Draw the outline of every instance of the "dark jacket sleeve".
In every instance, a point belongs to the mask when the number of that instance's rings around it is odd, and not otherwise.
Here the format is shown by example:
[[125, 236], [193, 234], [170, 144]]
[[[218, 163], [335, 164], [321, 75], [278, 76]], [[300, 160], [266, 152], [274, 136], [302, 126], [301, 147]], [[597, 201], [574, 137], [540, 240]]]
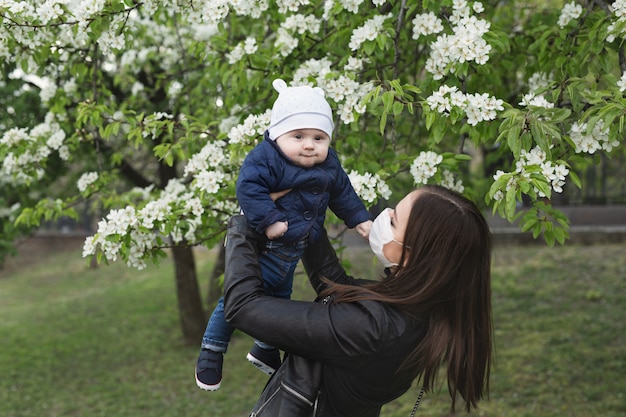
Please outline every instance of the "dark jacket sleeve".
[[278, 191], [275, 189], [279, 174], [279, 167], [269, 165], [278, 162], [276, 158], [269, 158], [261, 144], [246, 157], [240, 170], [236, 185], [236, 193], [238, 201], [244, 213], [249, 220], [250, 224], [258, 233], [264, 233], [268, 226], [279, 221], [287, 221], [287, 217], [277, 206], [270, 196], [270, 192]]
[[348, 275], [341, 264], [331, 243], [328, 237], [326, 229], [322, 229], [321, 237], [307, 247], [301, 259], [312, 286], [318, 294], [327, 288], [327, 284], [322, 281], [323, 278], [337, 283], [347, 285], [362, 285], [371, 281], [354, 278]]
[[253, 337], [292, 353], [342, 366], [342, 362], [351, 357], [370, 354], [376, 350], [390, 328], [388, 312], [381, 303], [369, 301], [345, 303], [330, 303], [326, 304], [276, 298], [266, 295], [264, 291], [259, 264], [258, 234], [248, 227], [244, 216], [234, 216], [229, 222], [226, 241], [226, 260], [224, 288], [225, 306], [225, 317], [228, 322]]
[[337, 176], [330, 191], [330, 195], [329, 208], [340, 218], [344, 221], [347, 227], [352, 228], [363, 222], [373, 219], [361, 200], [356, 193], [350, 181], [349, 177], [341, 165], [336, 153], [330, 149], [329, 156], [338, 165]]

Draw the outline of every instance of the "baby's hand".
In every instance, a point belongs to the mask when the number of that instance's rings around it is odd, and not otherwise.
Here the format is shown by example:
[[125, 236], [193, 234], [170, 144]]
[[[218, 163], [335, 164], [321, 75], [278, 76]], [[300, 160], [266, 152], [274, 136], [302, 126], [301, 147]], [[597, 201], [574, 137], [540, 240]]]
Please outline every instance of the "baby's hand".
[[265, 233], [268, 239], [273, 240], [282, 237], [288, 229], [288, 222], [277, 222], [272, 224], [266, 229]]
[[371, 220], [369, 220], [358, 224], [355, 228], [355, 230], [368, 242], [370, 230], [373, 223]]

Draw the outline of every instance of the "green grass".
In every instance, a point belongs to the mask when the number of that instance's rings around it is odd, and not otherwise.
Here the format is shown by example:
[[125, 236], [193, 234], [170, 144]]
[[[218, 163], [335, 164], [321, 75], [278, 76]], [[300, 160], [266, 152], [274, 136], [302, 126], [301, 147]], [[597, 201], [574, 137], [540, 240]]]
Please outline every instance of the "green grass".
[[[137, 271], [118, 264], [89, 269], [77, 253], [65, 252], [32, 264], [0, 274], [0, 417], [58, 416], [79, 417], [196, 416], [200, 417], [245, 416], [265, 383], [263, 374], [245, 362], [245, 354], [253, 342], [247, 335], [236, 333], [225, 359], [225, 376], [221, 390], [211, 394], [196, 388], [193, 373], [198, 347], [182, 345], [171, 262]], [[574, 246], [550, 248], [539, 246], [499, 247], [494, 254], [493, 299], [497, 350], [490, 397], [473, 416], [542, 416], [611, 417], [626, 416], [626, 306], [624, 245]], [[448, 416], [449, 400], [444, 386], [439, 392], [425, 396], [418, 416]], [[409, 416], [417, 394], [417, 388], [383, 408], [382, 417]], [[356, 276], [371, 274], [371, 258], [358, 251], [346, 250]], [[197, 261], [200, 277], [207, 277], [212, 264], [211, 252], [200, 252]], [[301, 275], [297, 279], [294, 298], [311, 298], [311, 291]]]

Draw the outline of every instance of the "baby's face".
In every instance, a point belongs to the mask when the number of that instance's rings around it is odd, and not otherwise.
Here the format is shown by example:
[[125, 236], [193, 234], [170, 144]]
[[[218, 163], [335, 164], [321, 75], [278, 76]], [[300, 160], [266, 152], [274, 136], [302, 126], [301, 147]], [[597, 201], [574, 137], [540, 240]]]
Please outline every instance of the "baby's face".
[[287, 132], [276, 139], [276, 143], [281, 150], [292, 162], [301, 167], [308, 168], [325, 161], [328, 155], [330, 140], [327, 134], [320, 130], [316, 129], [298, 129]]

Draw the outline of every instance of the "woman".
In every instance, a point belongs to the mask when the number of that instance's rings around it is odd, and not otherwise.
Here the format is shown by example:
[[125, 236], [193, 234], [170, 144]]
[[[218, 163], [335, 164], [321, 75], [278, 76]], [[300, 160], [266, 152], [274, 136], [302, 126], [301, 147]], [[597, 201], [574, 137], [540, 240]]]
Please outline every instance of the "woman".
[[[487, 394], [492, 351], [492, 334], [490, 280], [490, 232], [483, 216], [474, 204], [456, 193], [438, 186], [425, 186], [403, 197], [394, 210], [388, 209], [375, 219], [370, 236], [371, 248], [388, 268], [386, 276], [376, 282], [363, 282], [347, 276], [326, 236], [307, 249], [302, 261], [314, 287], [325, 303], [275, 299], [264, 294], [258, 261], [259, 235], [249, 229], [240, 215], [231, 219], [227, 238], [225, 288], [226, 319], [233, 325], [254, 337], [258, 337], [290, 354], [264, 392], [252, 415], [262, 415], [263, 407], [273, 407], [272, 415], [359, 416], [378, 416], [382, 406], [406, 392], [417, 377], [427, 392], [433, 389], [440, 366], [445, 363], [448, 388], [454, 411], [458, 393], [463, 399], [468, 412]], [[305, 399], [299, 404], [293, 398]]]

